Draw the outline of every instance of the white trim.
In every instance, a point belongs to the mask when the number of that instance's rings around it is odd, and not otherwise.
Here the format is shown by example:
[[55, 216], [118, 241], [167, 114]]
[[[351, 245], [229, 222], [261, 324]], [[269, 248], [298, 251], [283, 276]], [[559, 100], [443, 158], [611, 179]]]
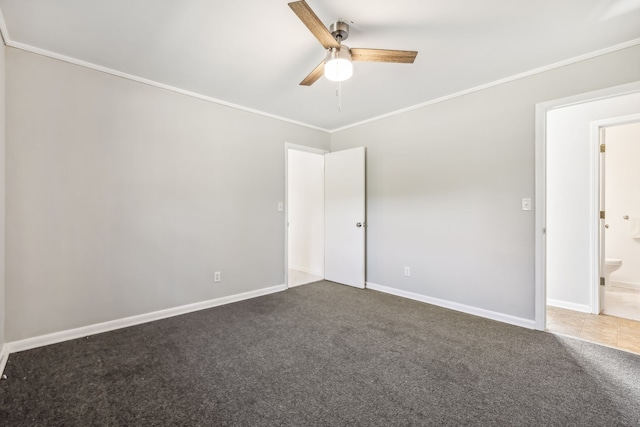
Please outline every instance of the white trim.
[[214, 307], [228, 304], [287, 290], [285, 285], [279, 285], [234, 295], [157, 311], [91, 325], [54, 333], [49, 334], [6, 343], [5, 346], [6, 353], [13, 353], [84, 337], [123, 328], [176, 316]]
[[487, 89], [517, 80], [556, 69], [579, 62], [635, 46], [640, 44], [640, 38], [632, 40], [582, 55], [558, 62], [494, 81], [457, 92], [412, 106], [368, 119], [352, 124], [328, 131], [334, 133], [387, 118], [415, 110], [428, 106]]
[[546, 329], [546, 122], [547, 108], [539, 104], [535, 108], [535, 184], [535, 230], [534, 228], [535, 242], [534, 279], [535, 293], [534, 299], [535, 325], [536, 329], [543, 331]]
[[6, 24], [6, 20], [5, 22], [4, 16], [1, 10], [0, 11], [0, 35], [4, 44], [7, 45], [9, 38], [8, 30]]
[[603, 226], [599, 213], [601, 209], [600, 192], [600, 170], [601, 166], [600, 161], [601, 155], [599, 147], [601, 141], [600, 128], [592, 122], [590, 124], [590, 139], [589, 143], [590, 155], [590, 211], [589, 215], [591, 225], [589, 234], [590, 250], [591, 254], [589, 262], [590, 266], [590, 276], [591, 300], [590, 313], [595, 314], [600, 314], [601, 310], [601, 304], [599, 293], [601, 272], [600, 253], [601, 244], [600, 227]]
[[323, 277], [322, 276], [322, 272], [319, 270], [315, 270], [308, 268], [300, 266], [295, 265], [291, 265], [287, 268], [298, 271], [315, 276]]
[[0, 350], [0, 377], [2, 376], [8, 360], [9, 354], [6, 344], [3, 344]]
[[[9, 354], [7, 349], [7, 345], [4, 343], [0, 343], [0, 378], [3, 373], [7, 363]], [[8, 32], [4, 18], [2, 13], [0, 10], [0, 36], [2, 39], [2, 43], [6, 45], [8, 37]], [[2, 313], [3, 315], [6, 307], [2, 307]]]
[[591, 313], [592, 311], [591, 306], [587, 305], [574, 303], [560, 300], [552, 299], [547, 299], [547, 305], [559, 308], [575, 311], [586, 313]]
[[599, 120], [591, 122], [592, 126], [598, 129], [603, 128], [625, 125], [630, 124], [634, 124], [640, 122], [640, 113], [636, 113], [628, 115]]
[[640, 283], [637, 282], [619, 281], [610, 280], [610, 286], [611, 288], [615, 287], [628, 289], [639, 290], [640, 290]]
[[530, 329], [535, 329], [535, 324], [533, 320], [513, 316], [479, 308], [458, 303], [440, 299], [377, 284], [368, 282], [366, 284], [367, 289], [378, 291], [418, 301], [445, 308], [489, 319]]
[[108, 74], [151, 86], [177, 93], [198, 99], [250, 113], [289, 123], [324, 132], [329, 133], [329, 130], [269, 113], [247, 107], [176, 87], [145, 78], [81, 60], [15, 41], [7, 40], [5, 45], [15, 48], [54, 59]]
[[535, 169], [535, 181], [536, 185], [535, 200], [536, 207], [535, 230], [535, 324], [537, 330], [545, 330], [546, 314], [546, 235], [544, 231], [546, 226], [546, 127], [547, 113], [552, 110], [634, 93], [640, 92], [640, 81], [576, 95], [546, 102], [536, 104], [535, 111], [536, 116], [535, 145], [536, 160]]
[[640, 38], [635, 39], [622, 43], [551, 64], [471, 88], [405, 108], [338, 128], [332, 129], [326, 129], [246, 107], [171, 86], [133, 75], [129, 74], [91, 63], [11, 40], [1, 9], [0, 11], [0, 34], [4, 41], [5, 45], [92, 69], [182, 94], [188, 96], [278, 120], [325, 132], [330, 134], [422, 108], [431, 105], [500, 85], [593, 58], [635, 46], [640, 44]]
[[573, 106], [591, 102], [635, 93], [640, 91], [640, 80], [638, 80], [633, 82], [588, 92], [554, 100], [539, 103], [535, 106], [540, 106], [545, 113], [551, 110]]
[[322, 155], [329, 153], [329, 151], [327, 150], [317, 148], [308, 146], [290, 143], [285, 143], [285, 150], [288, 149], [292, 149], [305, 152]]

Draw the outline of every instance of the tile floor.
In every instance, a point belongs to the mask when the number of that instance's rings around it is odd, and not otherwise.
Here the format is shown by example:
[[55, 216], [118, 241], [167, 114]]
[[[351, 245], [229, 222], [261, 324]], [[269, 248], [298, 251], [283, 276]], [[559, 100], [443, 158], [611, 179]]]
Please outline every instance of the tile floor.
[[547, 331], [575, 337], [612, 347], [640, 354], [640, 321], [605, 315], [596, 315], [547, 306]]
[[288, 286], [290, 287], [299, 286], [305, 284], [312, 283], [317, 281], [322, 280], [322, 277], [316, 276], [308, 273], [293, 269], [288, 269]]
[[605, 294], [605, 307], [604, 314], [640, 321], [640, 290], [620, 287], [616, 286], [612, 286]]

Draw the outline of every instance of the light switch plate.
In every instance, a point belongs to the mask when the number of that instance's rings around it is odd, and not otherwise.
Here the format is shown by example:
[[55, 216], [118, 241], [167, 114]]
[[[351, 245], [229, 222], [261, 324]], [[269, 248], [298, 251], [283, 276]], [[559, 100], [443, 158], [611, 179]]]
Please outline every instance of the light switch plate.
[[284, 206], [283, 202], [278, 202], [277, 205], [277, 210], [278, 212], [282, 212], [284, 210]]
[[523, 198], [521, 204], [523, 212], [524, 211], [529, 211], [532, 209], [531, 204], [531, 199], [529, 198]]

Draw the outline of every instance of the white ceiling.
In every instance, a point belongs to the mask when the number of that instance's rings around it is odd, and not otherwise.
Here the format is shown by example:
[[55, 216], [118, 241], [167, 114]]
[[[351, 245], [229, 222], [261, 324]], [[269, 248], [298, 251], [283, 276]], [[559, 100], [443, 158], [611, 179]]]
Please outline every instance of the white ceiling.
[[269, 114], [328, 130], [333, 130], [522, 73], [621, 44], [640, 42], [640, 0], [306, 0], [326, 25], [339, 18], [353, 22], [350, 37], [345, 43], [351, 47], [419, 50], [415, 64], [354, 63], [354, 76], [342, 85], [342, 111], [338, 112], [337, 85], [322, 78], [310, 88], [297, 85], [324, 57], [324, 49], [289, 8], [286, 0], [252, 0], [236, 1], [204, 0], [0, 0], [0, 8], [6, 25], [3, 29], [9, 45], [36, 51], [43, 50]]

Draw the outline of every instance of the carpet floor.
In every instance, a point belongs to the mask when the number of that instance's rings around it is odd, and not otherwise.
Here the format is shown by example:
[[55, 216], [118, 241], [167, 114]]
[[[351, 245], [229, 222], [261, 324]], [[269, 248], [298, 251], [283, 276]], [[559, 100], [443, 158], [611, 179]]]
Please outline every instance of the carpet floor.
[[533, 331], [369, 290], [359, 290], [326, 282], [318, 282], [275, 294], [10, 355], [5, 372], [8, 378], [0, 382], [0, 426], [90, 425], [289, 426], [501, 425], [510, 426], [640, 426], [640, 356], [545, 332]]

